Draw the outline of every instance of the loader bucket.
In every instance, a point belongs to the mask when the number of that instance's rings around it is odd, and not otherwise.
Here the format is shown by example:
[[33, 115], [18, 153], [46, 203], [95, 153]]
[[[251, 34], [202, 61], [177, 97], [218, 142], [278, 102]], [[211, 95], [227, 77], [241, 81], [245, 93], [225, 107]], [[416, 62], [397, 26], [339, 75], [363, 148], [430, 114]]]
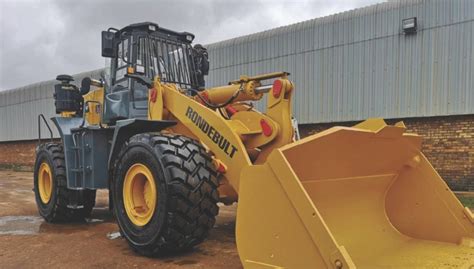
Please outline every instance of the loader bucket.
[[388, 127], [382, 120], [372, 119], [350, 128], [344, 127], [335, 127], [275, 150], [269, 156], [265, 164], [251, 166], [243, 170], [239, 190], [239, 201], [237, 217], [237, 244], [242, 263], [247, 268], [474, 268], [474, 217], [469, 209], [464, 208], [420, 151], [421, 139], [418, 135], [404, 133], [406, 129], [402, 122]]

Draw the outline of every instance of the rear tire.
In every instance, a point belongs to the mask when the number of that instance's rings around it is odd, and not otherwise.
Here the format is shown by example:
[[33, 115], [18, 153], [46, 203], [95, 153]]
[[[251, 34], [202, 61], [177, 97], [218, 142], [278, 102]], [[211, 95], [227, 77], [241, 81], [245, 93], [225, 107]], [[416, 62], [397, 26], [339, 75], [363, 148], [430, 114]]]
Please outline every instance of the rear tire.
[[39, 146], [36, 153], [36, 157], [34, 173], [34, 190], [37, 207], [40, 215], [48, 222], [63, 222], [80, 221], [89, 216], [95, 204], [96, 190], [71, 190], [67, 188], [66, 171], [64, 156], [62, 145], [54, 143], [46, 143]]
[[[177, 135], [151, 134], [146, 133], [133, 136], [123, 147], [120, 153], [115, 167], [113, 187], [115, 213], [121, 232], [135, 251], [142, 255], [149, 256], [165, 255], [184, 251], [202, 242], [208, 235], [210, 230], [214, 225], [218, 210], [217, 202], [219, 198], [218, 189], [218, 177], [212, 159], [198, 142], [183, 136]], [[144, 166], [148, 169], [142, 169], [144, 176], [150, 171], [154, 184], [147, 183], [146, 188], [152, 185], [156, 195], [152, 199], [149, 195], [150, 191], [143, 191], [143, 199], [130, 198], [130, 193], [137, 193], [128, 189], [131, 171], [135, 171], [137, 167]], [[147, 209], [141, 214], [130, 215], [130, 211], [134, 208], [142, 208], [129, 201], [135, 201], [139, 204], [144, 205], [144, 200], [148, 201], [145, 207], [156, 201], [152, 214]], [[148, 219], [141, 217], [136, 220], [136, 216], [148, 216], [153, 215]]]

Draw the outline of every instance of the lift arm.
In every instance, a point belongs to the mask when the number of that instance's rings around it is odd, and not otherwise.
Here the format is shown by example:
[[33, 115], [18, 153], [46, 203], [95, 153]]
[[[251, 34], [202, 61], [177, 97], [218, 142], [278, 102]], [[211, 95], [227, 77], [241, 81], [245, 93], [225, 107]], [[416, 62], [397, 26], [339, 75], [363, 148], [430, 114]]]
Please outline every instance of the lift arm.
[[[149, 120], [175, 120], [179, 123], [170, 129], [175, 132], [184, 134], [199, 140], [208, 147], [215, 157], [216, 166], [224, 175], [236, 192], [238, 192], [241, 169], [254, 163], [261, 163], [273, 149], [292, 142], [293, 129], [291, 123], [291, 95], [293, 88], [292, 84], [287, 77], [288, 73], [281, 72], [252, 77], [242, 76], [238, 81], [232, 81], [229, 85], [204, 90], [194, 97], [187, 95], [174, 84], [162, 83], [159, 78], [155, 79], [149, 95]], [[261, 99], [265, 93], [270, 93], [266, 113], [261, 113], [252, 108], [246, 101], [256, 101]], [[275, 79], [273, 85], [262, 87], [261, 80]]]

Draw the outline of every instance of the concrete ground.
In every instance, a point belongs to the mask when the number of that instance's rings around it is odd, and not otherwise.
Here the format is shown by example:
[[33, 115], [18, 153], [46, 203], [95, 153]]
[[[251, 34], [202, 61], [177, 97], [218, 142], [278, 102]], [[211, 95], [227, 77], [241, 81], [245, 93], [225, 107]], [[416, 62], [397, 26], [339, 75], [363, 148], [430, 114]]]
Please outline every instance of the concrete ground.
[[235, 222], [236, 206], [222, 206], [215, 227], [206, 241], [189, 252], [178, 256], [157, 258], [148, 258], [137, 255], [128, 246], [124, 238], [109, 239], [108, 235], [118, 231], [118, 227], [107, 209], [107, 192], [99, 193], [96, 206], [88, 223], [64, 224], [47, 224], [38, 215], [34, 198], [32, 173], [24, 172], [0, 171], [0, 268], [170, 268], [242, 268], [236, 248], [234, 232]]

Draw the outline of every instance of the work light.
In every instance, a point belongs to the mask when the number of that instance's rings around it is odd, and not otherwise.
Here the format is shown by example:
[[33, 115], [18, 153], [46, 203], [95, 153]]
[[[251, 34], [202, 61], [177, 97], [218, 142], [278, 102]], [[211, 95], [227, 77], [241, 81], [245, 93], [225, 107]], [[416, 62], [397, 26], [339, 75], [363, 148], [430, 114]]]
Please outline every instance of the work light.
[[417, 32], [417, 19], [416, 17], [412, 17], [412, 18], [403, 19], [402, 22], [402, 28], [404, 33], [407, 34], [412, 34]]

